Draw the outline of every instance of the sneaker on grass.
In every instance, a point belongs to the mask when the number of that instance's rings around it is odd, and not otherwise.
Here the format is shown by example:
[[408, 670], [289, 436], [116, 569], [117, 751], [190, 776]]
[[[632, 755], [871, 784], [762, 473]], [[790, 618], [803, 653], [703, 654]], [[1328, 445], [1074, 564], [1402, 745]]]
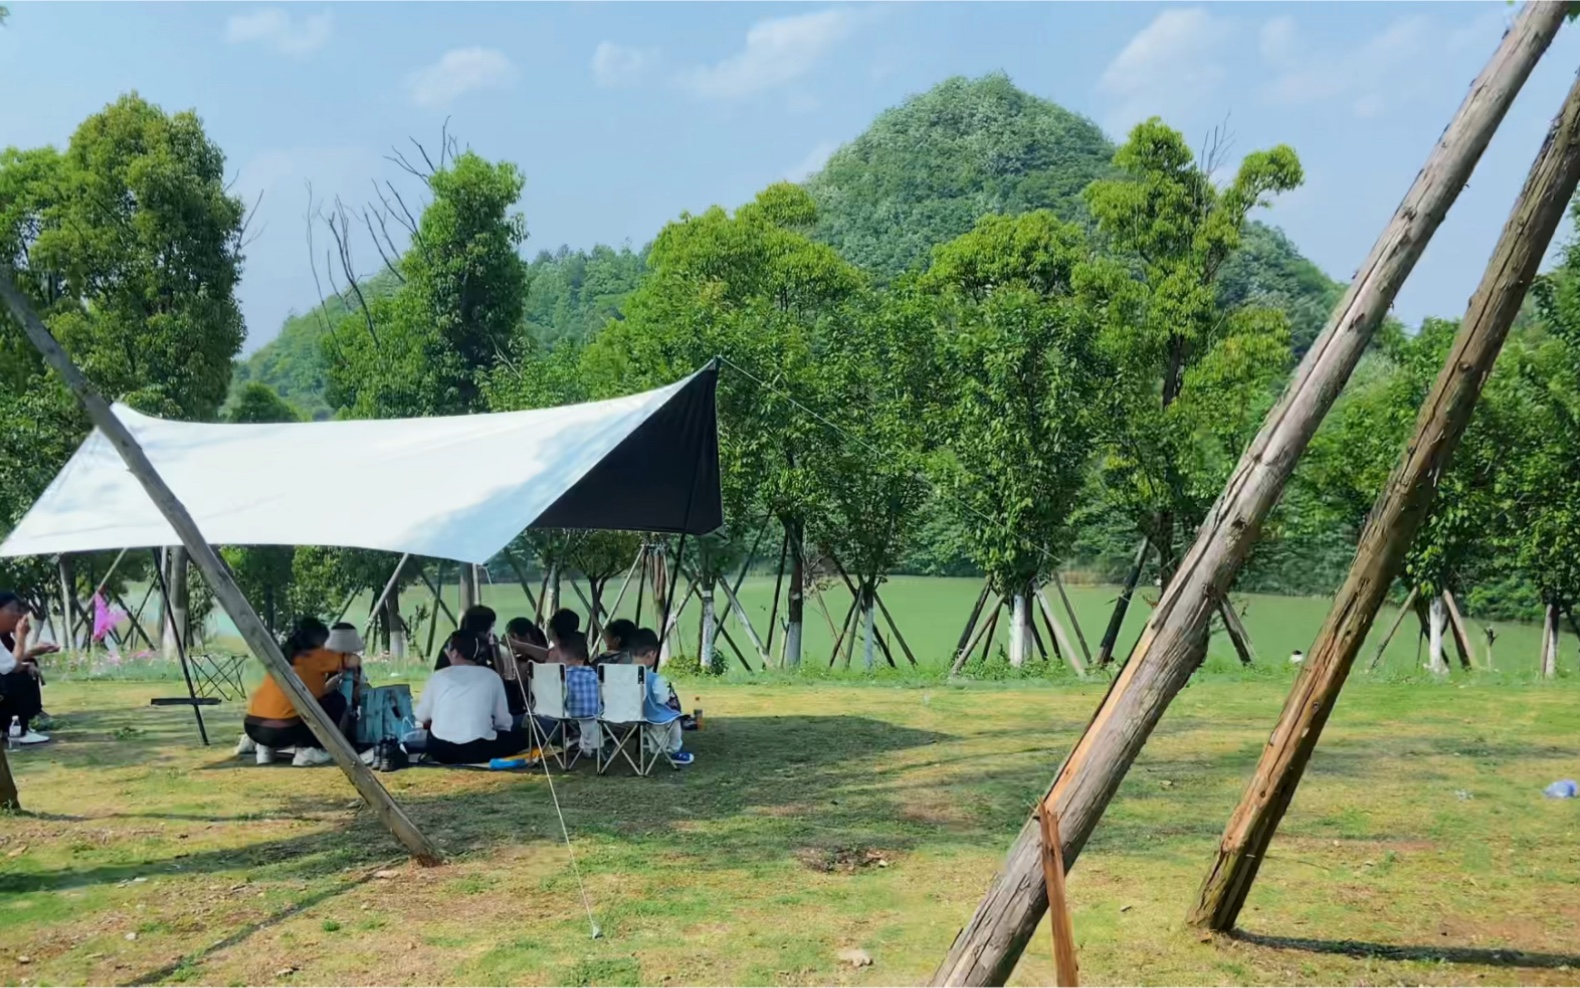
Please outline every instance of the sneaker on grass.
[[292, 762], [294, 767], [310, 767], [330, 764], [333, 760], [326, 750], [313, 747], [303, 747], [298, 749]]
[[254, 753], [257, 749], [257, 745], [249, 736], [244, 733], [241, 736], [234, 750], [234, 756], [239, 757]]
[[45, 743], [51, 740], [48, 735], [37, 732], [31, 729], [17, 739], [19, 744], [26, 745], [35, 745]]
[[695, 761], [695, 757], [693, 753], [683, 750], [681, 750], [669, 756], [672, 762], [677, 765], [690, 765]]

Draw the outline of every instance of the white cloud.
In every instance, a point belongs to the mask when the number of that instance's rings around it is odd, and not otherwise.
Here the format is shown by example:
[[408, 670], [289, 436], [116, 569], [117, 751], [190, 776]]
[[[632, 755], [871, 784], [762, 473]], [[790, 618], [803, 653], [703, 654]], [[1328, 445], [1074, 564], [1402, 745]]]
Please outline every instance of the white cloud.
[[1259, 33], [1259, 50], [1264, 59], [1274, 63], [1291, 57], [1294, 53], [1296, 27], [1294, 19], [1288, 16], [1281, 16], [1265, 23]]
[[463, 94], [475, 90], [508, 86], [516, 79], [517, 71], [506, 55], [496, 49], [473, 47], [448, 51], [436, 62], [413, 73], [407, 81], [407, 87], [413, 101], [418, 106], [430, 108], [444, 107]]
[[[1313, 52], [1306, 48], [1304, 56], [1285, 60], [1286, 66], [1266, 87], [1263, 94], [1270, 103], [1293, 106], [1342, 99], [1348, 100], [1355, 115], [1374, 118], [1406, 97], [1414, 86], [1406, 79], [1413, 74], [1418, 85], [1420, 60], [1427, 52], [1431, 26], [1425, 18], [1413, 16], [1399, 19], [1358, 47], [1345, 52]], [[1291, 53], [1303, 51], [1293, 37], [1289, 39]]]
[[659, 52], [655, 49], [640, 49], [602, 40], [595, 50], [591, 64], [595, 80], [600, 87], [609, 88], [631, 85], [641, 81], [659, 61]]
[[713, 65], [695, 67], [683, 73], [679, 80], [683, 87], [704, 98], [722, 100], [740, 100], [789, 83], [809, 73], [828, 52], [851, 35], [856, 23], [855, 15], [844, 7], [819, 12], [760, 21], [749, 28], [743, 50]]
[[331, 14], [327, 11], [298, 20], [281, 8], [262, 8], [251, 13], [234, 15], [227, 19], [225, 37], [228, 43], [258, 43], [270, 48], [283, 55], [294, 57], [302, 57], [324, 46], [330, 39], [332, 25]]
[[812, 148], [803, 160], [785, 172], [784, 179], [793, 182], [801, 182], [822, 169], [839, 145], [833, 141], [822, 141]]
[[1155, 114], [1167, 117], [1188, 111], [1210, 97], [1227, 73], [1219, 60], [1234, 32], [1234, 24], [1198, 8], [1171, 8], [1161, 13], [1126, 45], [1107, 67], [1098, 81], [1098, 90], [1116, 101], [1107, 121], [1111, 131], [1122, 132], [1135, 123]]

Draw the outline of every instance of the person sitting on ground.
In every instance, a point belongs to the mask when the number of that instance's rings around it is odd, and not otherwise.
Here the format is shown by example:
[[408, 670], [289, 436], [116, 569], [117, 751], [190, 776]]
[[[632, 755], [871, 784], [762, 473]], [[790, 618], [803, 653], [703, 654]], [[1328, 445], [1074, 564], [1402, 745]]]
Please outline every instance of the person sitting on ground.
[[530, 704], [530, 678], [526, 667], [528, 663], [541, 660], [540, 656], [547, 655], [547, 640], [541, 629], [529, 618], [519, 616], [507, 622], [504, 645], [513, 661], [514, 680], [506, 674], [509, 667], [502, 664], [501, 673], [506, 680], [507, 696], [511, 705], [512, 715], [519, 721]]
[[44, 642], [29, 648], [26, 643], [31, 631], [31, 618], [27, 605], [18, 594], [10, 591], [0, 592], [0, 731], [8, 731], [14, 719], [20, 730], [19, 743], [26, 745], [39, 744], [50, 740], [48, 736], [31, 729], [31, 722], [42, 713], [41, 680], [37, 657], [57, 650], [56, 646]]
[[564, 661], [559, 654], [560, 644], [568, 634], [579, 633], [580, 618], [577, 612], [563, 608], [553, 613], [546, 624], [547, 644], [542, 646], [525, 643], [518, 643], [519, 654], [523, 653], [532, 661], [547, 663], [560, 663]]
[[565, 666], [565, 692], [564, 703], [566, 716], [577, 721], [579, 744], [582, 755], [595, 755], [602, 743], [602, 734], [597, 718], [602, 713], [601, 690], [596, 669], [589, 665], [586, 637], [580, 631], [569, 631], [557, 644], [558, 657]]
[[637, 625], [629, 619], [619, 618], [608, 623], [602, 630], [602, 636], [606, 651], [595, 658], [595, 664], [613, 663], [626, 664], [631, 663], [630, 645], [631, 639], [638, 629]]
[[[257, 764], [271, 764], [278, 749], [295, 748], [293, 766], [315, 766], [329, 763], [332, 758], [295, 710], [284, 691], [271, 676], [266, 676], [249, 698], [244, 723], [244, 735], [236, 749], [237, 756], [254, 752]], [[360, 668], [360, 656], [327, 649], [331, 631], [315, 617], [301, 618], [287, 641], [283, 650], [299, 678], [318, 702], [331, 723], [340, 725], [347, 710], [347, 699], [339, 690], [341, 677], [346, 668]], [[363, 754], [371, 758], [371, 749]]]
[[[478, 636], [485, 639], [492, 639], [494, 626], [497, 620], [496, 611], [484, 605], [473, 605], [462, 613], [458, 629]], [[435, 672], [445, 668], [449, 663], [447, 648], [442, 650], [435, 663]], [[492, 667], [492, 656], [487, 664]]]
[[450, 665], [430, 676], [415, 709], [415, 719], [428, 730], [427, 755], [441, 764], [473, 764], [514, 755], [526, 749], [530, 742], [525, 732], [512, 727], [504, 683], [499, 674], [482, 663], [489, 647], [487, 640], [471, 631], [456, 631], [445, 646]]
[[633, 662], [647, 668], [646, 687], [644, 698], [644, 732], [646, 745], [661, 751], [676, 765], [688, 765], [694, 763], [694, 755], [684, 750], [680, 711], [669, 705], [671, 688], [666, 678], [658, 673], [657, 667], [660, 650], [659, 638], [651, 628], [641, 628], [632, 635], [629, 645]]

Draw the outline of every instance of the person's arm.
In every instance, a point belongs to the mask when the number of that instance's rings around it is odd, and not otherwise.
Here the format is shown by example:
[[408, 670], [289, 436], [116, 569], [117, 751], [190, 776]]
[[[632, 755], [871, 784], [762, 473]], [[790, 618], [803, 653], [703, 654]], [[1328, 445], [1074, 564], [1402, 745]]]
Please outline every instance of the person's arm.
[[512, 726], [512, 718], [510, 713], [503, 679], [496, 675], [494, 683], [494, 698], [492, 716], [493, 727], [498, 731], [509, 731]]
[[544, 662], [549, 660], [551, 649], [547, 647], [539, 646], [530, 643], [520, 642], [519, 647], [521, 651], [530, 657], [532, 661]]
[[16, 670], [19, 664], [13, 653], [2, 644], [0, 644], [0, 675], [8, 674]]
[[426, 728], [431, 722], [432, 718], [433, 698], [438, 684], [431, 679], [420, 694], [413, 716], [416, 722]]

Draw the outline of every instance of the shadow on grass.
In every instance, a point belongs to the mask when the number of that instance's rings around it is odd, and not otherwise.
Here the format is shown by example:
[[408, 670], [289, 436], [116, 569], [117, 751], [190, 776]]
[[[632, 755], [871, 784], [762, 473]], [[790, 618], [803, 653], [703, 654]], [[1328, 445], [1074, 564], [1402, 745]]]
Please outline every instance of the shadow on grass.
[[1509, 949], [1438, 946], [1394, 945], [1344, 940], [1324, 940], [1259, 934], [1237, 929], [1230, 935], [1236, 941], [1267, 948], [1346, 956], [1353, 958], [1480, 965], [1498, 967], [1538, 969], [1580, 968], [1580, 955], [1537, 953]]
[[[896, 852], [944, 835], [936, 823], [904, 819], [903, 790], [887, 787], [875, 771], [894, 752], [956, 740], [950, 736], [855, 715], [776, 717], [719, 717], [704, 731], [685, 736], [698, 761], [682, 772], [658, 771], [646, 778], [615, 774], [599, 777], [588, 763], [554, 778], [560, 802], [585, 871], [626, 870], [679, 830], [705, 825], [716, 831], [695, 866], [722, 869], [790, 858], [799, 849], [872, 846]], [[350, 819], [330, 819], [323, 830], [240, 846], [50, 871], [0, 873], [0, 895], [53, 891], [155, 876], [186, 876], [243, 869], [281, 879], [320, 878], [331, 872], [370, 865], [401, 849], [364, 806]], [[425, 791], [408, 791], [397, 797], [417, 824], [451, 856], [462, 856], [516, 843], [561, 840], [558, 820], [542, 773], [453, 773], [436, 770], [420, 773]], [[131, 811], [70, 819], [76, 822], [139, 817], [236, 822], [312, 816], [346, 810], [346, 798], [271, 798], [254, 814], [239, 816]], [[261, 772], [298, 770], [260, 768], [239, 759], [208, 765], [213, 786]]]

